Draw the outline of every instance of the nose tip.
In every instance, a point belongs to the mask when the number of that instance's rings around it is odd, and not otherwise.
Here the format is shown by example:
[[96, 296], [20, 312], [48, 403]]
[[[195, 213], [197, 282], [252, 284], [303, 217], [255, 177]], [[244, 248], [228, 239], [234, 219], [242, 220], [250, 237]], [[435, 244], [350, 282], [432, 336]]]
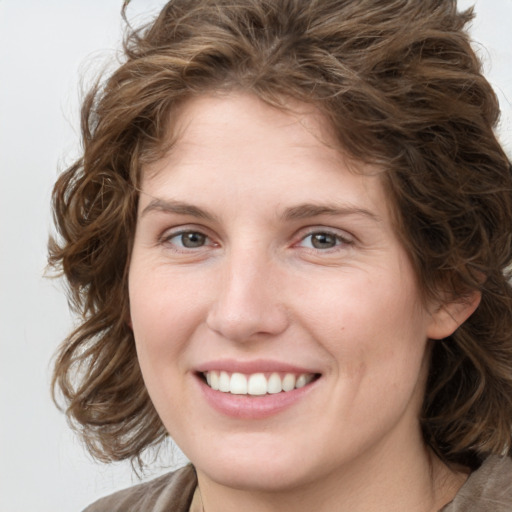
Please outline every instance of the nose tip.
[[278, 335], [288, 327], [288, 315], [285, 307], [279, 299], [276, 284], [267, 273], [264, 274], [241, 269], [238, 273], [231, 272], [230, 277], [223, 280], [220, 292], [214, 301], [207, 316], [207, 324], [209, 328], [227, 339], [239, 342], [249, 341], [257, 337], [265, 337]]
[[243, 312], [237, 311], [230, 311], [217, 309], [208, 316], [207, 323], [208, 327], [225, 338], [234, 341], [240, 342], [249, 341], [257, 336], [276, 335], [284, 331], [286, 324], [285, 316], [282, 312], [275, 310], [270, 312], [260, 313], [253, 310], [247, 310]]

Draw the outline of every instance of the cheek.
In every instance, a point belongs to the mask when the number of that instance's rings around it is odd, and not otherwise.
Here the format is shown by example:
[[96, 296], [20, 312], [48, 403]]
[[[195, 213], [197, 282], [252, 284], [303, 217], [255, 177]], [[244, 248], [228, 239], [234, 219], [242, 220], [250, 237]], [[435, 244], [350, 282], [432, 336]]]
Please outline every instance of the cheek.
[[196, 310], [190, 306], [190, 302], [180, 293], [180, 287], [175, 285], [163, 274], [154, 269], [149, 271], [136, 260], [132, 264], [129, 281], [130, 313], [138, 357], [144, 378], [150, 390], [153, 386], [152, 381], [158, 382], [167, 373], [166, 380], [171, 375], [165, 371], [164, 364], [179, 365], [181, 360], [179, 354], [186, 348], [186, 342], [190, 337], [194, 325], [190, 317], [194, 315]]
[[185, 354], [197, 322], [195, 321], [197, 310], [180, 292], [180, 286], [175, 286], [159, 272], [139, 272], [139, 267], [135, 266], [131, 269], [129, 285], [131, 319], [138, 359], [144, 381], [150, 396], [165, 426], [169, 429], [176, 414], [182, 413], [184, 406], [180, 397], [185, 396], [184, 382], [183, 378], [187, 370]]
[[402, 279], [397, 274], [394, 280], [388, 269], [387, 273], [375, 276], [360, 274], [357, 278], [347, 274], [338, 280], [325, 283], [323, 287], [309, 288], [310, 293], [304, 296], [302, 309], [307, 312], [304, 317], [309, 330], [313, 332], [314, 336], [335, 359], [340, 372], [349, 372], [357, 381], [363, 373], [367, 374], [367, 378], [375, 381], [388, 380], [391, 385], [400, 385], [402, 374], [417, 374], [422, 363], [426, 347], [426, 314], [417, 303], [417, 290], [412, 280]]
[[179, 273], [172, 272], [163, 265], [154, 267], [147, 265], [140, 261], [134, 260], [130, 269], [129, 283], [130, 313], [136, 339], [154, 344], [163, 343], [171, 346], [175, 344], [174, 340], [181, 340], [186, 332], [192, 328], [201, 314], [205, 300], [204, 295], [204, 280], [199, 276], [193, 276], [181, 277]]

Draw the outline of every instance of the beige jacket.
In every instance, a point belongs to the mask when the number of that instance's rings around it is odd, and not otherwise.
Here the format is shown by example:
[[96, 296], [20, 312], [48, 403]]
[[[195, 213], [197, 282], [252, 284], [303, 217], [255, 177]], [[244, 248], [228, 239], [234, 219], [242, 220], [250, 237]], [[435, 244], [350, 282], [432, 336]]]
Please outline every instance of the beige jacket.
[[[189, 512], [196, 486], [196, 476], [193, 466], [189, 465], [174, 472], [165, 475], [146, 483], [135, 486], [99, 500], [87, 508], [83, 512]], [[452, 502], [443, 507], [440, 512], [512, 512], [512, 458], [489, 457], [478, 470], [474, 471], [460, 490]]]

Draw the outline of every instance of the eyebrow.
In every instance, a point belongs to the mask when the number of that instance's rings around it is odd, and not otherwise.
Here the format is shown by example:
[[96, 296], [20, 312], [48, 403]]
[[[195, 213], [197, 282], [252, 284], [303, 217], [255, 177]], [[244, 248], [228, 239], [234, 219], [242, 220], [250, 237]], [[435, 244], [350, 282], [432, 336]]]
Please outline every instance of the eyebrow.
[[178, 201], [155, 198], [145, 207], [141, 213], [141, 217], [152, 211], [158, 211], [166, 213], [170, 213], [190, 216], [210, 221], [215, 220], [215, 217], [206, 211], [188, 203]]
[[323, 215], [332, 216], [342, 216], [355, 215], [367, 217], [372, 220], [377, 221], [382, 220], [379, 216], [369, 210], [355, 206], [349, 205], [337, 206], [339, 205], [329, 205], [305, 203], [286, 209], [282, 216], [286, 220], [300, 220]]
[[[296, 206], [285, 209], [280, 217], [286, 221], [297, 220], [301, 220], [324, 215], [331, 216], [343, 216], [354, 215], [363, 216], [375, 221], [380, 221], [381, 219], [378, 215], [366, 209], [355, 206], [347, 205], [342, 206], [327, 204], [302, 203]], [[155, 198], [145, 207], [141, 213], [141, 217], [152, 211], [157, 211], [174, 214], [185, 215], [210, 221], [216, 220], [215, 216], [203, 209], [185, 202]]]

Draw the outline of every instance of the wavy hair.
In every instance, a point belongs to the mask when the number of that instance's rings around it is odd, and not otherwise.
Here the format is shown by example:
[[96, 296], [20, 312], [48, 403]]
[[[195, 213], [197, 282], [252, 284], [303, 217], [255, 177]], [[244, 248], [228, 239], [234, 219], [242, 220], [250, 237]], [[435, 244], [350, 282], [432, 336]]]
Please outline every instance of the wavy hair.
[[507, 271], [512, 261], [512, 167], [493, 133], [499, 114], [496, 97], [484, 76], [464, 28], [473, 12], [457, 12], [456, 0], [172, 0], [148, 26], [126, 32], [123, 64], [91, 90], [82, 104], [82, 156], [60, 176], [53, 191], [53, 212], [58, 235], [49, 242], [49, 263], [64, 274], [69, 286], [70, 301], [82, 320], [58, 350], [53, 381], [54, 398], [63, 401], [71, 423], [78, 429], [92, 454], [105, 461], [139, 457], [145, 448], [159, 443], [167, 434], [147, 394], [138, 364], [132, 332], [127, 323], [129, 307], [127, 276], [136, 220], [137, 190], [143, 166], [159, 158], [167, 148], [165, 141], [179, 105], [191, 97], [217, 90], [245, 90], [282, 109], [289, 97], [315, 105], [330, 122], [341, 148], [354, 159], [374, 164], [382, 169], [398, 232], [412, 262], [426, 298], [440, 294], [453, 300], [464, 300], [475, 290], [483, 296], [477, 310], [450, 338], [432, 342], [432, 358], [421, 418], [425, 441], [445, 462], [472, 465], [488, 453], [510, 453], [512, 418], [512, 291]]

